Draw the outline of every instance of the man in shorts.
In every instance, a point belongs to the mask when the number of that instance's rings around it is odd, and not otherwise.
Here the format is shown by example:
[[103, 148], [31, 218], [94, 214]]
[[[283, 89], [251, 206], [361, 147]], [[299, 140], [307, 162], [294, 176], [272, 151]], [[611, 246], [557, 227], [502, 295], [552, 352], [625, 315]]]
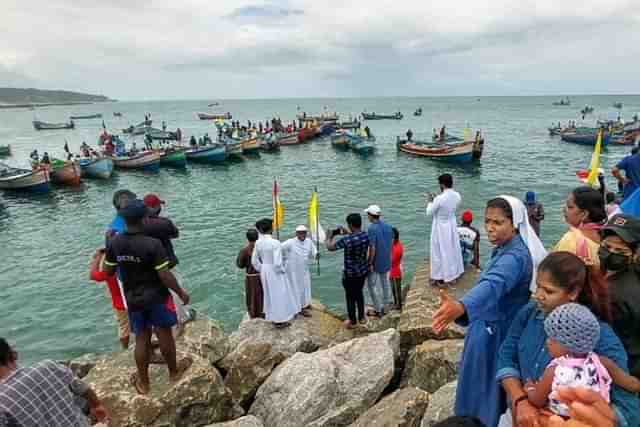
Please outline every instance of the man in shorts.
[[189, 304], [189, 296], [178, 284], [174, 276], [169, 270], [170, 261], [162, 244], [159, 240], [143, 235], [143, 219], [146, 213], [146, 208], [141, 200], [133, 199], [123, 208], [119, 210], [119, 215], [125, 220], [126, 232], [113, 237], [107, 249], [104, 263], [106, 275], [114, 275], [117, 266], [122, 282], [129, 314], [130, 329], [136, 337], [135, 358], [138, 372], [131, 377], [131, 382], [139, 394], [148, 394], [150, 390], [148, 368], [150, 361], [152, 331], [157, 336], [162, 355], [168, 366], [170, 381], [178, 381], [182, 374], [190, 365], [191, 361], [186, 359], [177, 364], [175, 344], [171, 329], [177, 322], [176, 311], [169, 290], [173, 290], [185, 304]]

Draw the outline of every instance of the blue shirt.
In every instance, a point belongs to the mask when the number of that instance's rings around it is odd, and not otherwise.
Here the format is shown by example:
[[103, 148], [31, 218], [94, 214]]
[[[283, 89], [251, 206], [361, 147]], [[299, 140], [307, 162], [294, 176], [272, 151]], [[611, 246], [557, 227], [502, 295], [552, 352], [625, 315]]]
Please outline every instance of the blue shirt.
[[376, 222], [372, 222], [368, 228], [367, 232], [370, 244], [375, 250], [374, 264], [373, 268], [376, 273], [387, 273], [391, 268], [391, 252], [393, 237], [392, 227], [381, 220], [383, 219], [378, 219]]
[[[518, 312], [500, 349], [498, 357], [498, 368], [496, 377], [498, 381], [511, 377], [517, 378], [524, 382], [528, 379], [539, 380], [552, 359], [547, 350], [545, 344], [547, 338], [544, 328], [544, 316], [533, 301]], [[617, 418], [619, 427], [640, 427], [640, 402], [637, 397], [612, 383], [611, 394], [611, 402]], [[623, 345], [608, 324], [600, 322], [601, 333], [594, 353], [608, 357], [628, 374], [627, 357]]]
[[368, 250], [370, 243], [367, 233], [361, 231], [349, 235], [343, 238], [336, 243], [336, 249], [344, 249], [344, 274], [348, 277], [357, 277], [365, 275], [368, 273]]
[[631, 181], [625, 185], [623, 192], [623, 197], [626, 198], [630, 196], [637, 188], [640, 188], [640, 153], [635, 155], [630, 155], [625, 157], [617, 164], [617, 168], [625, 171], [625, 176]]
[[126, 230], [126, 225], [124, 220], [120, 215], [116, 215], [112, 221], [109, 226], [109, 230], [113, 230], [117, 234], [123, 234]]

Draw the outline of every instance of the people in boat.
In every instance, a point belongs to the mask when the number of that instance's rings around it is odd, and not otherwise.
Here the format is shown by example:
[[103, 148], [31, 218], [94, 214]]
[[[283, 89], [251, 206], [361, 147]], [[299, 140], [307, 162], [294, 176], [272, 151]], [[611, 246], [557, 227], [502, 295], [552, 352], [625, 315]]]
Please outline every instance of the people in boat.
[[209, 133], [205, 133], [204, 138], [203, 136], [203, 140], [206, 146], [212, 143], [212, 141], [208, 134]]
[[166, 131], [167, 126], [165, 121], [162, 121], [162, 130], [165, 131]]
[[367, 126], [365, 126], [364, 131], [368, 139], [369, 137], [370, 139], [371, 135], [370, 128]]
[[412, 141], [413, 133], [411, 129], [408, 129], [407, 133], [406, 131], [407, 141], [410, 142]]
[[445, 139], [446, 135], [446, 128], [444, 124], [443, 125], [440, 130], [439, 137], [439, 138], [442, 143]]
[[41, 160], [40, 161], [41, 164], [45, 164], [49, 165], [51, 163], [50, 158], [48, 152], [45, 152]]
[[436, 128], [433, 128], [433, 134], [432, 138], [434, 141], [438, 139], [439, 139], [439, 134]]

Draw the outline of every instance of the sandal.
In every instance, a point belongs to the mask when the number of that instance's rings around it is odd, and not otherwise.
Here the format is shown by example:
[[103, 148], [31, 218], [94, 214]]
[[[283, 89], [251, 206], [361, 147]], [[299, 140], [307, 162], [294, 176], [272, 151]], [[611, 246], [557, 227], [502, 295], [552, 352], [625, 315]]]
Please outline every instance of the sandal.
[[130, 384], [131, 384], [139, 395], [146, 395], [150, 392], [144, 392], [141, 388], [141, 386], [138, 380], [138, 376], [137, 372], [134, 372], [130, 375], [129, 380]]

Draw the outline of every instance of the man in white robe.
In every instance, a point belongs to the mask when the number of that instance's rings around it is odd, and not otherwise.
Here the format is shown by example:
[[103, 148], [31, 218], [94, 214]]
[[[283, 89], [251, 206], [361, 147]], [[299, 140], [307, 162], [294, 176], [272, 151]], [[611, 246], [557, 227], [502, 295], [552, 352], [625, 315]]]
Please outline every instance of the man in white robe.
[[309, 269], [309, 264], [316, 259], [317, 253], [317, 249], [314, 243], [307, 236], [307, 227], [303, 225], [299, 225], [296, 229], [296, 237], [285, 241], [282, 246], [285, 262], [285, 270], [289, 281], [296, 292], [296, 299], [301, 309], [300, 314], [306, 317], [311, 317], [310, 309], [311, 307], [311, 277]]
[[280, 328], [290, 326], [289, 321], [301, 310], [295, 296], [295, 292], [288, 280], [285, 272], [282, 254], [281, 243], [272, 237], [272, 219], [262, 219], [256, 223], [256, 227], [261, 234], [255, 245], [251, 260], [253, 266], [260, 274], [263, 288], [264, 300], [263, 308], [266, 320], [273, 322], [276, 327]]
[[464, 272], [464, 268], [456, 221], [456, 210], [461, 201], [461, 195], [453, 190], [453, 177], [449, 174], [443, 174], [438, 179], [442, 193], [437, 196], [430, 195], [426, 211], [427, 216], [433, 216], [430, 240], [430, 274], [432, 284], [451, 284]]

